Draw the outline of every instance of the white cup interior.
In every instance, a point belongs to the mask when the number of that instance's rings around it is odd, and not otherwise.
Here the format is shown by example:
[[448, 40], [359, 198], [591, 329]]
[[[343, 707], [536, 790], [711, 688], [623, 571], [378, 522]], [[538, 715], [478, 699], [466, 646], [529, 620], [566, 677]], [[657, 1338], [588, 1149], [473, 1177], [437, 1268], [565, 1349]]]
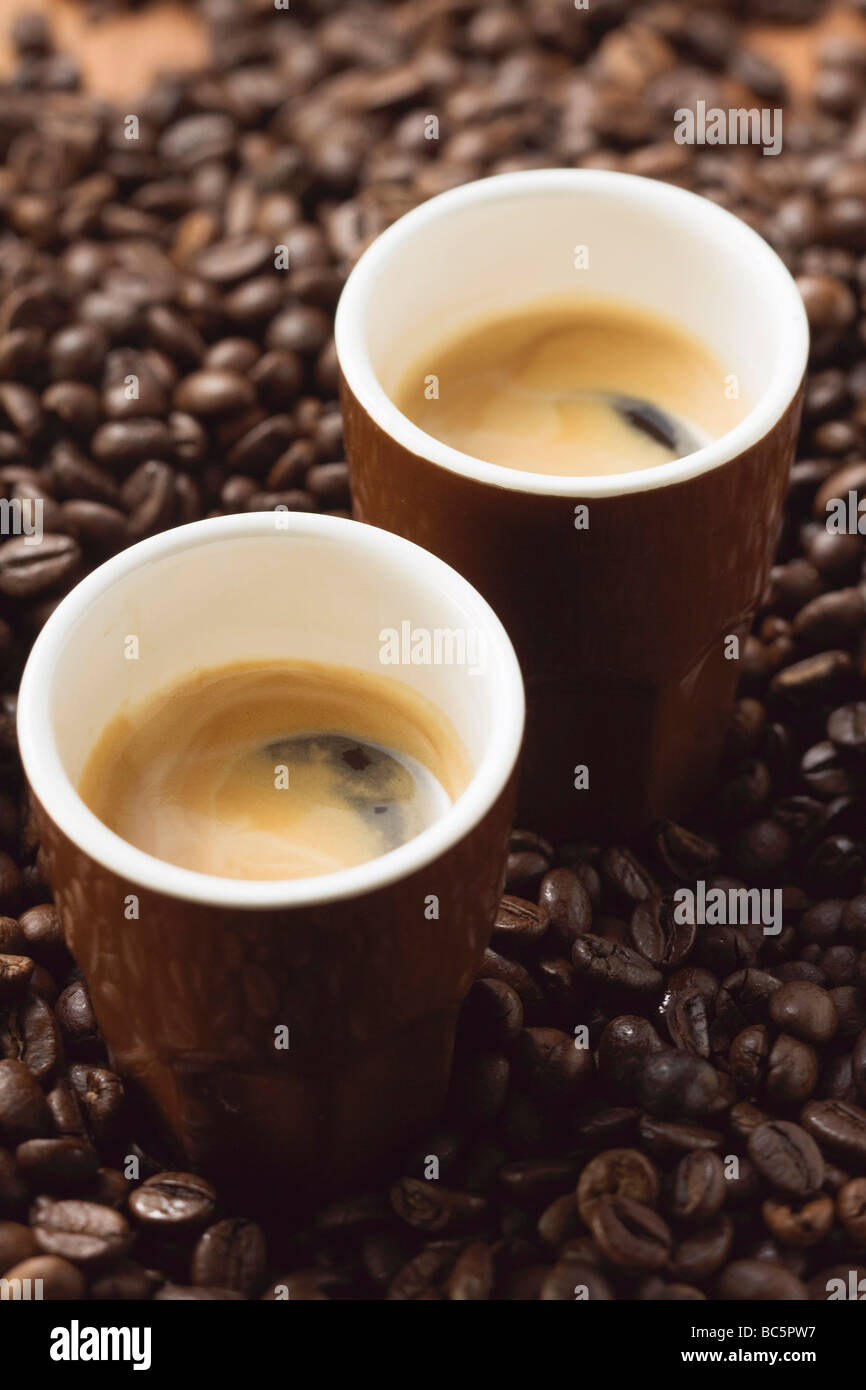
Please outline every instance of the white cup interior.
[[[708, 200], [661, 182], [606, 171], [540, 170], [498, 176], [454, 189], [421, 205], [394, 224], [364, 253], [349, 278], [337, 314], [336, 339], [341, 368], [356, 398], [381, 426], [408, 449], [443, 466], [507, 488], [572, 495], [606, 495], [642, 490], [695, 475], [733, 456], [767, 434], [795, 395], [806, 366], [809, 332], [800, 296], [787, 269], [765, 241], [744, 223]], [[726, 376], [735, 376], [750, 413], [727, 435], [684, 459], [647, 469], [604, 477], [555, 478], [477, 461], [429, 437], [396, 409], [390, 398], [406, 370], [422, 353], [483, 320], [553, 297], [577, 294], [592, 300], [616, 301], [665, 318], [712, 349]]]
[[[36, 641], [22, 680], [19, 702], [19, 739], [25, 770], [37, 796], [62, 830], [98, 861], [137, 882], [197, 900], [265, 906], [333, 899], [382, 885], [437, 856], [481, 817], [504, 785], [518, 755], [523, 723], [523, 687], [512, 647], [498, 619], [477, 592], [449, 566], [408, 541], [350, 520], [285, 513], [261, 513], [214, 519], [172, 530], [127, 550], [90, 575], [58, 607]], [[449, 812], [415, 839], [366, 865], [313, 879], [260, 883], [209, 877], [160, 862], [126, 844], [92, 815], [75, 790], [89, 752], [111, 717], [190, 672], [231, 662], [275, 659], [306, 660], [347, 666], [400, 680], [429, 699], [449, 718], [466, 747], [476, 773]], [[403, 632], [406, 623], [412, 630], [468, 635], [444, 640], [430, 664], [382, 664], [383, 631]], [[413, 650], [403, 641], [401, 655]]]

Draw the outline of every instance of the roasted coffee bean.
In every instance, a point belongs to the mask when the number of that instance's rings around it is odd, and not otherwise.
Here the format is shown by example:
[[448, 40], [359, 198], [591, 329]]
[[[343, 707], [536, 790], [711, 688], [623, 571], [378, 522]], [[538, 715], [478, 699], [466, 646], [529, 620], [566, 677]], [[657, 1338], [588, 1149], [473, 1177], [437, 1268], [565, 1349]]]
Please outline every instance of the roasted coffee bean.
[[51, 904], [40, 904], [22, 913], [19, 920], [20, 927], [24, 937], [27, 952], [51, 969], [68, 964], [62, 926], [57, 909]]
[[220, 1221], [204, 1231], [197, 1241], [192, 1258], [191, 1275], [194, 1285], [219, 1287], [235, 1290], [250, 1298], [263, 1283], [266, 1266], [265, 1237], [260, 1227], [251, 1221], [236, 1219]]
[[23, 1061], [16, 1059], [0, 1060], [0, 1139], [5, 1144], [16, 1145], [29, 1139], [42, 1137], [48, 1132], [50, 1125], [50, 1114], [41, 1090]]
[[69, 1082], [83, 1113], [89, 1130], [96, 1139], [102, 1138], [110, 1133], [123, 1101], [124, 1089], [120, 1078], [106, 1068], [82, 1064], [75, 1064], [69, 1068], [68, 1076]]
[[5, 541], [0, 547], [0, 592], [14, 598], [32, 598], [57, 588], [72, 579], [81, 561], [81, 552], [77, 542], [70, 536], [45, 534], [37, 544], [30, 543], [33, 538], [22, 536]]
[[782, 1245], [804, 1248], [814, 1245], [825, 1238], [833, 1224], [834, 1206], [832, 1198], [824, 1194], [794, 1202], [790, 1199], [769, 1198], [762, 1204], [762, 1215], [769, 1231]]
[[10, 1267], [39, 1254], [38, 1245], [31, 1228], [20, 1223], [0, 1220], [0, 1278]]
[[652, 967], [639, 953], [624, 945], [593, 934], [584, 934], [576, 939], [572, 951], [572, 962], [577, 973], [594, 984], [601, 985], [635, 994], [649, 994], [658, 991], [662, 981], [661, 973]]
[[717, 1154], [711, 1151], [696, 1150], [685, 1155], [678, 1163], [671, 1180], [668, 1209], [675, 1220], [698, 1226], [711, 1222], [719, 1212], [725, 1200], [725, 1171], [721, 1160]]
[[866, 1168], [866, 1110], [853, 1103], [837, 1100], [811, 1100], [804, 1106], [801, 1117], [803, 1127], [826, 1152], [843, 1163], [858, 1168]]
[[671, 989], [663, 1006], [664, 1019], [673, 1045], [683, 1051], [702, 1057], [710, 1057], [709, 1025], [710, 1019], [710, 1003], [697, 987]]
[[845, 1183], [839, 1190], [836, 1197], [836, 1208], [841, 1222], [851, 1240], [859, 1247], [866, 1247], [866, 1178], [860, 1176]]
[[596, 1207], [601, 1198], [614, 1196], [627, 1197], [646, 1206], [656, 1206], [659, 1194], [659, 1178], [654, 1165], [638, 1149], [609, 1149], [593, 1158], [582, 1170], [577, 1187], [576, 1200], [579, 1216], [589, 1227]]
[[171, 1230], [185, 1230], [203, 1225], [210, 1218], [217, 1196], [212, 1185], [200, 1176], [181, 1172], [162, 1172], [141, 1184], [130, 1196], [129, 1209], [134, 1218], [143, 1225]]
[[28, 957], [24, 956], [0, 954], [0, 1007], [6, 1001], [20, 997], [27, 989], [34, 970], [34, 962]]
[[516, 1040], [515, 1051], [518, 1072], [529, 1093], [543, 1104], [556, 1106], [571, 1104], [589, 1089], [594, 1075], [594, 1066], [591, 1050], [578, 1045], [578, 1040], [556, 1029], [544, 1028], [529, 1028], [523, 1030]]
[[487, 978], [474, 981], [461, 1012], [459, 1026], [461, 1038], [469, 1039], [476, 1045], [486, 1045], [492, 1048], [504, 1047], [517, 1037], [523, 1024], [523, 1007], [519, 996], [511, 986], [499, 980]]
[[734, 1241], [734, 1227], [726, 1214], [722, 1213], [696, 1231], [690, 1231], [675, 1244], [669, 1258], [670, 1273], [676, 1278], [685, 1281], [701, 1282], [719, 1270], [729, 1256]]
[[91, 1185], [96, 1175], [99, 1164], [97, 1152], [88, 1144], [75, 1138], [47, 1139], [30, 1139], [17, 1147], [15, 1157], [21, 1173], [35, 1191], [59, 1195], [70, 1195], [84, 1191]]
[[85, 1278], [75, 1264], [64, 1258], [53, 1255], [34, 1255], [8, 1268], [4, 1275], [7, 1285], [14, 1287], [16, 1283], [22, 1288], [40, 1289], [42, 1299], [52, 1301], [66, 1301], [83, 1299], [85, 1292]]
[[98, 1029], [86, 985], [83, 980], [77, 980], [61, 992], [55, 1006], [55, 1013], [68, 1046], [76, 1050], [80, 1055], [88, 1050], [98, 1049]]
[[593, 1236], [603, 1253], [613, 1264], [632, 1269], [658, 1269], [667, 1262], [672, 1243], [671, 1232], [662, 1218], [650, 1207], [625, 1196], [602, 1196], [591, 1210], [590, 1223]]
[[479, 1197], [445, 1188], [440, 1185], [405, 1177], [391, 1188], [391, 1201], [395, 1213], [412, 1228], [437, 1234], [455, 1234], [477, 1227], [483, 1221], [487, 1208], [487, 1202]]
[[617, 847], [606, 851], [602, 856], [600, 864], [602, 875], [614, 893], [633, 904], [654, 896], [659, 896], [658, 886], [648, 872], [628, 849]]
[[510, 986], [518, 995], [528, 1016], [532, 1016], [533, 1010], [537, 1014], [543, 1003], [543, 995], [541, 989], [530, 974], [519, 962], [513, 961], [488, 948], [482, 957], [478, 973], [480, 979], [492, 978]]
[[772, 1020], [781, 1028], [805, 1041], [817, 1043], [828, 1042], [835, 1034], [838, 1024], [838, 1017], [831, 997], [826, 991], [806, 981], [793, 981], [782, 985], [771, 996], [769, 1002], [769, 1013]]
[[608, 1024], [601, 1036], [598, 1047], [598, 1068], [603, 1083], [615, 1093], [630, 1099], [634, 1096], [638, 1075], [648, 1054], [664, 1052], [665, 1046], [649, 1021], [637, 1015], [620, 1015]]
[[767, 1301], [804, 1301], [807, 1297], [807, 1292], [802, 1282], [783, 1265], [760, 1259], [740, 1259], [729, 1264], [720, 1275], [716, 1283], [716, 1295], [720, 1300]]
[[107, 1264], [121, 1257], [132, 1243], [133, 1233], [126, 1218], [119, 1212], [92, 1202], [74, 1199], [55, 1201], [49, 1198], [39, 1198], [31, 1215], [31, 1220], [40, 1249], [46, 1254], [58, 1256], [74, 1264], [86, 1267]]
[[760, 1125], [750, 1134], [748, 1142], [749, 1156], [760, 1174], [776, 1189], [797, 1198], [802, 1198], [814, 1193], [820, 1188], [824, 1174], [824, 1161], [818, 1146], [805, 1129], [787, 1121], [773, 1120]]
[[677, 878], [685, 882], [693, 882], [701, 877], [710, 877], [715, 872], [719, 858], [719, 851], [716, 845], [671, 821], [664, 821], [655, 830], [655, 847], [664, 865]]
[[593, 910], [589, 892], [576, 873], [563, 867], [554, 869], [544, 875], [539, 892], [539, 906], [547, 915], [552, 929], [565, 950], [570, 950], [575, 938], [591, 931]]
[[466, 1246], [457, 1260], [445, 1285], [446, 1297], [453, 1301], [485, 1301], [490, 1299], [494, 1287], [495, 1273], [494, 1259], [491, 1247], [483, 1242], [473, 1242]]
[[658, 968], [673, 969], [680, 965], [691, 953], [697, 934], [695, 923], [680, 923], [673, 898], [648, 899], [637, 904], [631, 916], [630, 933], [632, 945], [650, 964]]
[[770, 1049], [763, 1080], [766, 1096], [769, 1102], [782, 1109], [796, 1108], [812, 1095], [818, 1083], [819, 1073], [819, 1062], [814, 1048], [787, 1034], [781, 1034], [773, 1043]]
[[577, 1203], [574, 1194], [568, 1193], [555, 1198], [544, 1210], [539, 1218], [537, 1227], [538, 1235], [543, 1243], [557, 1250], [567, 1240], [576, 1235], [579, 1228]]
[[492, 940], [496, 949], [500, 951], [520, 953], [530, 949], [542, 939], [549, 925], [549, 918], [543, 910], [531, 903], [517, 897], [505, 895], [500, 902], [494, 922]]
[[719, 1090], [719, 1076], [705, 1059], [690, 1053], [672, 1049], [645, 1057], [636, 1074], [636, 1096], [639, 1103], [651, 1114], [660, 1116], [683, 1117], [706, 1114], [712, 1109]]

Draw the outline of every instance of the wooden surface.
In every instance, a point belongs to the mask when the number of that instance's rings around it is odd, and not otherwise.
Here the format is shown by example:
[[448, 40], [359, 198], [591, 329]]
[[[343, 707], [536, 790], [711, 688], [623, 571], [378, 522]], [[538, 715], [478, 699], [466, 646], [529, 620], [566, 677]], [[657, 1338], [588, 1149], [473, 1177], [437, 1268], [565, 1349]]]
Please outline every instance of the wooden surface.
[[[0, 0], [0, 74], [11, 72], [14, 60], [7, 36], [12, 17], [19, 12], [37, 9], [49, 15], [57, 47], [73, 55], [79, 62], [86, 86], [92, 91], [121, 103], [145, 90], [159, 72], [198, 67], [208, 60], [209, 43], [206, 29], [190, 7], [177, 0], [164, 0], [138, 11], [93, 22], [88, 17], [86, 6], [71, 0]], [[784, 67], [794, 93], [807, 94], [818, 59], [821, 40], [828, 35], [856, 35], [866, 42], [866, 19], [839, 3], [816, 25], [806, 27], [748, 26], [750, 46]]]
[[123, 104], [147, 89], [157, 73], [200, 66], [206, 62], [210, 46], [206, 30], [191, 8], [175, 0], [95, 22], [88, 18], [86, 7], [71, 0], [0, 0], [0, 73], [10, 73], [16, 61], [7, 37], [11, 23], [17, 12], [40, 10], [48, 16], [57, 49], [77, 59], [87, 89]]

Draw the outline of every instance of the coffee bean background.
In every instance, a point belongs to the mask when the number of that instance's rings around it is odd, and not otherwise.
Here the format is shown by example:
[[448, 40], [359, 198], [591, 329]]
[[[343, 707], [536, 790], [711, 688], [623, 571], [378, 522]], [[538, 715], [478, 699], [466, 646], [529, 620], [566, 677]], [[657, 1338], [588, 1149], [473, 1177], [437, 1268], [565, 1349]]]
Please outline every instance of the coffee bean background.
[[[866, 1277], [866, 614], [862, 537], [827, 534], [825, 501], [866, 490], [866, 41], [822, 40], [807, 100], [791, 100], [784, 72], [743, 45], [744, 19], [814, 21], [825, 8], [816, 0], [593, 2], [586, 12], [558, 0], [408, 0], [294, 1], [286, 14], [267, 0], [201, 0], [214, 51], [208, 70], [159, 82], [130, 108], [141, 120], [138, 140], [124, 138], [124, 111], [80, 90], [77, 71], [38, 16], [16, 20], [17, 71], [0, 90], [0, 482], [2, 497], [43, 500], [46, 537], [38, 547], [10, 537], [0, 551], [0, 1275], [43, 1278], [46, 1298], [141, 1299], [572, 1300], [579, 1285], [594, 1299], [825, 1299], [828, 1278]], [[460, 1019], [454, 1082], [440, 1129], [395, 1161], [391, 1181], [299, 1215], [291, 1232], [266, 1230], [198, 1174], [173, 1171], [105, 1057], [83, 979], [66, 952], [26, 805], [13, 731], [17, 681], [31, 641], [59, 598], [92, 566], [143, 536], [202, 516], [283, 506], [349, 514], [331, 322], [340, 287], [357, 254], [392, 220], [431, 194], [491, 172], [559, 164], [622, 169], [691, 187], [743, 217], [773, 243], [799, 280], [814, 341], [802, 433], [775, 571], [742, 658], [741, 687], [715, 792], [684, 825], [662, 824], [641, 844], [550, 843], [518, 829], [494, 937]], [[675, 145], [672, 113], [696, 102], [785, 107], [784, 153]], [[701, 878], [712, 886], [782, 888], [784, 930], [676, 924], [671, 895]], [[288, 246], [290, 270], [274, 269], [275, 247]], [[129, 1154], [140, 1160], [138, 1182], [122, 1175]], [[429, 114], [439, 117], [439, 140], [424, 138]], [[590, 1049], [574, 1048], [577, 1026], [589, 1029]], [[428, 1155], [438, 1156], [440, 1180], [427, 1180]]]

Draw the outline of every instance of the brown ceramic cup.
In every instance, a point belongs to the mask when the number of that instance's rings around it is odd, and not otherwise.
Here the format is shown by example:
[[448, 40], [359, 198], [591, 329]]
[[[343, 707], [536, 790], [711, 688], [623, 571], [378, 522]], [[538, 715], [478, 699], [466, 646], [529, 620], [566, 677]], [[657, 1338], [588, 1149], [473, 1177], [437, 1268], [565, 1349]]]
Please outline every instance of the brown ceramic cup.
[[[595, 836], [636, 832], [658, 818], [678, 814], [705, 791], [718, 759], [739, 671], [733, 637], [744, 640], [765, 586], [781, 525], [783, 501], [798, 428], [809, 335], [800, 296], [783, 262], [753, 230], [714, 204], [667, 184], [607, 171], [547, 170], [502, 175], [454, 189], [422, 205], [395, 223], [365, 252], [347, 281], [335, 323], [355, 515], [420, 543], [466, 575], [499, 613], [516, 647], [527, 687], [527, 731], [519, 814], [524, 823], [557, 835], [589, 830]], [[487, 317], [576, 291], [660, 314], [709, 346], [725, 371], [725, 388], [745, 395], [749, 413], [727, 435], [677, 462], [611, 476], [554, 477], [506, 468], [463, 455], [423, 432], [398, 411], [391, 399], [409, 363]]]
[[[285, 513], [227, 516], [171, 530], [124, 551], [87, 577], [57, 608], [36, 640], [21, 683], [18, 720], [21, 755], [35, 803], [45, 873], [54, 890], [71, 952], [84, 970], [113, 1065], [151, 1104], [186, 1162], [226, 1179], [242, 1178], [278, 1205], [296, 1192], [353, 1184], [434, 1120], [447, 1088], [457, 1011], [487, 944], [504, 874], [523, 724], [523, 687], [513, 649], [498, 619], [471, 586], [443, 562], [398, 537], [344, 519]], [[373, 861], [320, 877], [268, 882], [212, 877], [159, 861], [123, 841], [92, 814], [75, 789], [95, 739], [115, 713], [188, 672], [236, 660], [311, 659], [391, 675], [430, 699], [453, 723], [475, 768], [468, 786], [444, 815], [415, 839]]]

